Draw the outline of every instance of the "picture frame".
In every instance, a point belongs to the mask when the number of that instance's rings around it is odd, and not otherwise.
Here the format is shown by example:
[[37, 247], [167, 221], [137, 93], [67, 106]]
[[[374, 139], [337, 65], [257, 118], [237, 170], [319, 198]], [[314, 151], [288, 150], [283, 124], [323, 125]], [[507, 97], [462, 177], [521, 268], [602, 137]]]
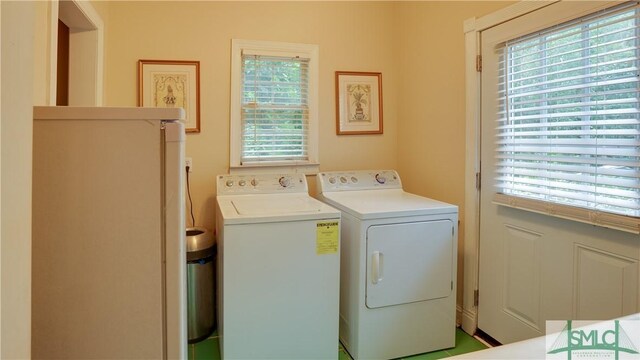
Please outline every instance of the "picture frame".
[[336, 99], [336, 131], [337, 135], [350, 135], [383, 134], [382, 74], [378, 72], [335, 71]]
[[169, 60], [138, 60], [138, 106], [147, 107], [182, 107], [185, 112], [185, 132], [190, 133], [200, 133], [200, 108], [199, 61]]

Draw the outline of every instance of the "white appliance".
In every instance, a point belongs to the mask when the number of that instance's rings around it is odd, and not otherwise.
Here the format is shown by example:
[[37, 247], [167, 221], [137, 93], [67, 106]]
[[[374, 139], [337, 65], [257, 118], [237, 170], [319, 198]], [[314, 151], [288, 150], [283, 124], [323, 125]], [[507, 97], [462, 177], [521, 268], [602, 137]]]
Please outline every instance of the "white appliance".
[[184, 132], [183, 109], [131, 108], [35, 107], [33, 129], [32, 308], [32, 358], [103, 359], [177, 359], [187, 357], [186, 309], [186, 269], [183, 184]]
[[391, 359], [455, 346], [456, 310], [456, 267], [458, 211], [456, 206], [404, 192], [400, 178], [394, 170], [382, 171], [362, 171], [324, 172], [317, 175], [319, 198], [328, 204], [342, 211], [341, 287], [340, 296], [340, 340], [354, 359]]
[[338, 359], [338, 337], [340, 212], [309, 196], [305, 174], [288, 175], [222, 175], [217, 177], [217, 209], [216, 226], [218, 249], [218, 325], [222, 359]]

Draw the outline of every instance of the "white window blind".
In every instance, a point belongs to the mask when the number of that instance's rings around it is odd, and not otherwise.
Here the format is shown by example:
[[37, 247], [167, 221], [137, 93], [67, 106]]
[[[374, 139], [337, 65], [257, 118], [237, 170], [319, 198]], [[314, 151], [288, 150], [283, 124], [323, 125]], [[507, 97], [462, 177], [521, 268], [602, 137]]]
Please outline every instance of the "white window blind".
[[[631, 231], [637, 231], [640, 214], [640, 191], [639, 42], [638, 8], [635, 2], [610, 9], [508, 42], [504, 45], [500, 67], [499, 112], [497, 127], [497, 191], [496, 202], [511, 206], [519, 202], [518, 198], [530, 199], [529, 206], [548, 212], [549, 203], [562, 205], [566, 217], [583, 217], [588, 221], [600, 216], [618, 215], [631, 218]], [[587, 209], [585, 214], [575, 209]]]
[[243, 53], [242, 58], [241, 132], [241, 163], [267, 161], [308, 161], [309, 103], [309, 59], [297, 57], [284, 57], [247, 54]]

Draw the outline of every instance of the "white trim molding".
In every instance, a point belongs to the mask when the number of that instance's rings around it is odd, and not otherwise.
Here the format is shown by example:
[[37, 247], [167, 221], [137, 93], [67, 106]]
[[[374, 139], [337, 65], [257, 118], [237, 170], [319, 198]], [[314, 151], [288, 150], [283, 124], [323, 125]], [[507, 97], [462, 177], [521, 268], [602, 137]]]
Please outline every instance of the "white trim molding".
[[56, 101], [57, 71], [57, 53], [58, 19], [62, 20], [71, 30], [70, 42], [69, 105], [94, 106], [102, 106], [104, 93], [104, 22], [93, 6], [89, 1], [75, 0], [66, 1], [53, 0], [49, 3], [50, 9], [50, 57], [48, 73], [49, 83], [49, 99], [50, 105], [55, 105]]
[[[477, 328], [477, 309], [474, 303], [474, 293], [478, 288], [478, 261], [479, 253], [478, 249], [479, 221], [479, 192], [476, 186], [477, 176], [480, 172], [479, 132], [479, 102], [480, 74], [476, 69], [476, 59], [479, 52], [479, 32], [473, 31], [465, 32], [465, 85], [466, 108], [465, 115], [466, 119], [465, 179], [465, 209], [463, 261], [464, 261], [463, 288], [462, 329], [473, 336]], [[475, 19], [470, 19], [465, 22], [465, 31], [468, 24], [475, 23]]]

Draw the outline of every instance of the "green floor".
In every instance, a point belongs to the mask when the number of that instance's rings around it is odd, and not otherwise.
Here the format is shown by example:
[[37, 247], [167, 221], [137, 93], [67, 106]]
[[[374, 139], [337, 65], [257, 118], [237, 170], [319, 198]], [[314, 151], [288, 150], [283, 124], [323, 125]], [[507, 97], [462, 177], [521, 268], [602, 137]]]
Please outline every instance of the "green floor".
[[[485, 349], [485, 345], [460, 329], [456, 329], [456, 346], [453, 348], [407, 357], [402, 359], [423, 360], [439, 359]], [[189, 352], [188, 356], [189, 360], [219, 360], [220, 358], [217, 331], [211, 337], [196, 344], [189, 344]], [[341, 345], [339, 347], [339, 360], [351, 360], [351, 358]]]

